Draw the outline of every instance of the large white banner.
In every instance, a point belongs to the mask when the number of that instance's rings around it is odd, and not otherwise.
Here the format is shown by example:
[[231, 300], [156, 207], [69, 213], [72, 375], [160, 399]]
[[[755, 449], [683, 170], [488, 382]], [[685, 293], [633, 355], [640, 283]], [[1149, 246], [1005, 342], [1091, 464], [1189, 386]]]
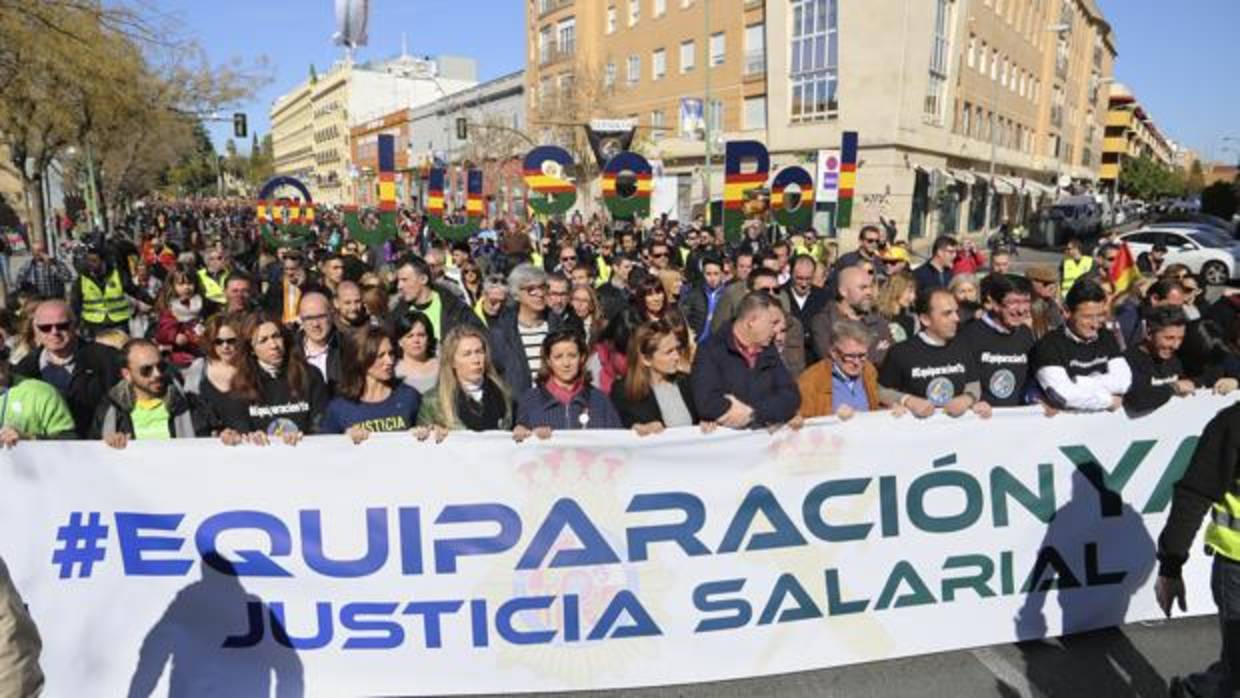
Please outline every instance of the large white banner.
[[[392, 695], [592, 689], [717, 680], [812, 669], [1045, 636], [1154, 618], [1155, 546], [1172, 494], [1204, 423], [1231, 400], [1197, 396], [1136, 421], [1119, 414], [1044, 416], [1033, 410], [998, 411], [992, 420], [936, 418], [923, 422], [881, 414], [810, 425], [798, 432], [701, 434], [685, 429], [641, 440], [627, 433], [558, 433], [548, 442], [514, 445], [506, 434], [452, 435], [439, 446], [391, 434], [354, 447], [343, 437], [312, 437], [296, 447], [225, 447], [209, 441], [133, 444], [122, 453], [98, 444], [24, 444], [0, 458], [0, 549], [43, 634], [48, 695]], [[1186, 578], [1197, 599], [1207, 598], [1208, 564], [1196, 547]]]

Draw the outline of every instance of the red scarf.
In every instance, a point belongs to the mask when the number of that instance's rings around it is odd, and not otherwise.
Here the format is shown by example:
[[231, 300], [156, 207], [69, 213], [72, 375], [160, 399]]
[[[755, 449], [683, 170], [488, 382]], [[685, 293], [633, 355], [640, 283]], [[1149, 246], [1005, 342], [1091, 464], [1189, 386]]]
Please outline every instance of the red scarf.
[[553, 378], [547, 380], [544, 386], [546, 389], [557, 401], [566, 406], [578, 395], [584, 391], [584, 380], [580, 379], [570, 388], [563, 387]]

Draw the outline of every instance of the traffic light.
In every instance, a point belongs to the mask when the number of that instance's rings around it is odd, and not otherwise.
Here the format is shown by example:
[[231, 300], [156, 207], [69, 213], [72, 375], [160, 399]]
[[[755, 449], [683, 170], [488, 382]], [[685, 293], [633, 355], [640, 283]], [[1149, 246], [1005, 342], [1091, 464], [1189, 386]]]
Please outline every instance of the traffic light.
[[246, 138], [248, 134], [247, 131], [247, 118], [245, 113], [234, 113], [233, 118], [234, 132], [235, 138]]
[[458, 117], [456, 120], [456, 135], [458, 140], [467, 140], [467, 120], [463, 117]]

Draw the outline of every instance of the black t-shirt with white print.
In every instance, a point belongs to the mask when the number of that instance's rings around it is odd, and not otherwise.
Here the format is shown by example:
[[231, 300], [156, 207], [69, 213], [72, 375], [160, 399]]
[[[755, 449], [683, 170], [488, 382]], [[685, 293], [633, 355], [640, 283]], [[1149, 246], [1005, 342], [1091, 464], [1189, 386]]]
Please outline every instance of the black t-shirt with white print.
[[879, 373], [879, 382], [881, 386], [928, 400], [937, 407], [941, 407], [963, 392], [966, 385], [976, 379], [972, 360], [966, 344], [958, 340], [953, 341], [944, 346], [936, 346], [926, 342], [922, 335], [918, 334], [904, 342], [891, 346]]
[[1070, 378], [1075, 379], [1082, 376], [1094, 376], [1107, 374], [1109, 360], [1123, 356], [1118, 343], [1113, 333], [1103, 330], [1095, 341], [1085, 343], [1069, 336], [1067, 327], [1062, 327], [1044, 336], [1035, 346], [1031, 355], [1034, 372], [1044, 367], [1057, 366], [1063, 367]]
[[991, 324], [984, 315], [967, 324], [962, 330], [957, 340], [964, 343], [973, 359], [982, 391], [982, 399], [993, 406], [1002, 407], [1020, 406], [1025, 403], [1026, 387], [1031, 374], [1029, 368], [1029, 355], [1036, 342], [1031, 330], [1025, 326], [1020, 326], [1010, 332], [1003, 332]]

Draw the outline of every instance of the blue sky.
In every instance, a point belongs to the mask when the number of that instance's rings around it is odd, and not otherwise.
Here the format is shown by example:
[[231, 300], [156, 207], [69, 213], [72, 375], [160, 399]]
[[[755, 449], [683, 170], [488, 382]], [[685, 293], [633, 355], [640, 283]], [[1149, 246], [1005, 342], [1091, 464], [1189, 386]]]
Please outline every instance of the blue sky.
[[[1240, 0], [1096, 0], [1116, 32], [1118, 48], [1117, 79], [1129, 85], [1165, 133], [1208, 156], [1223, 157], [1223, 136], [1240, 137], [1240, 56]], [[248, 113], [251, 130], [268, 131], [267, 111], [273, 99], [305, 78], [312, 62], [322, 72], [343, 53], [329, 41], [334, 28], [333, 2], [329, 0], [159, 0], [157, 6], [186, 22], [185, 33], [197, 37], [215, 63], [236, 57], [249, 62], [265, 54], [275, 79], [242, 109]], [[370, 45], [359, 50], [360, 60], [398, 54], [405, 33], [413, 55], [453, 54], [471, 56], [478, 60], [480, 80], [490, 79], [524, 67], [524, 0], [371, 0]], [[219, 145], [231, 134], [231, 124], [218, 124], [211, 129]], [[1240, 158], [1239, 152], [1226, 154], [1228, 160]], [[1229, 145], [1240, 152], [1240, 141]]]

